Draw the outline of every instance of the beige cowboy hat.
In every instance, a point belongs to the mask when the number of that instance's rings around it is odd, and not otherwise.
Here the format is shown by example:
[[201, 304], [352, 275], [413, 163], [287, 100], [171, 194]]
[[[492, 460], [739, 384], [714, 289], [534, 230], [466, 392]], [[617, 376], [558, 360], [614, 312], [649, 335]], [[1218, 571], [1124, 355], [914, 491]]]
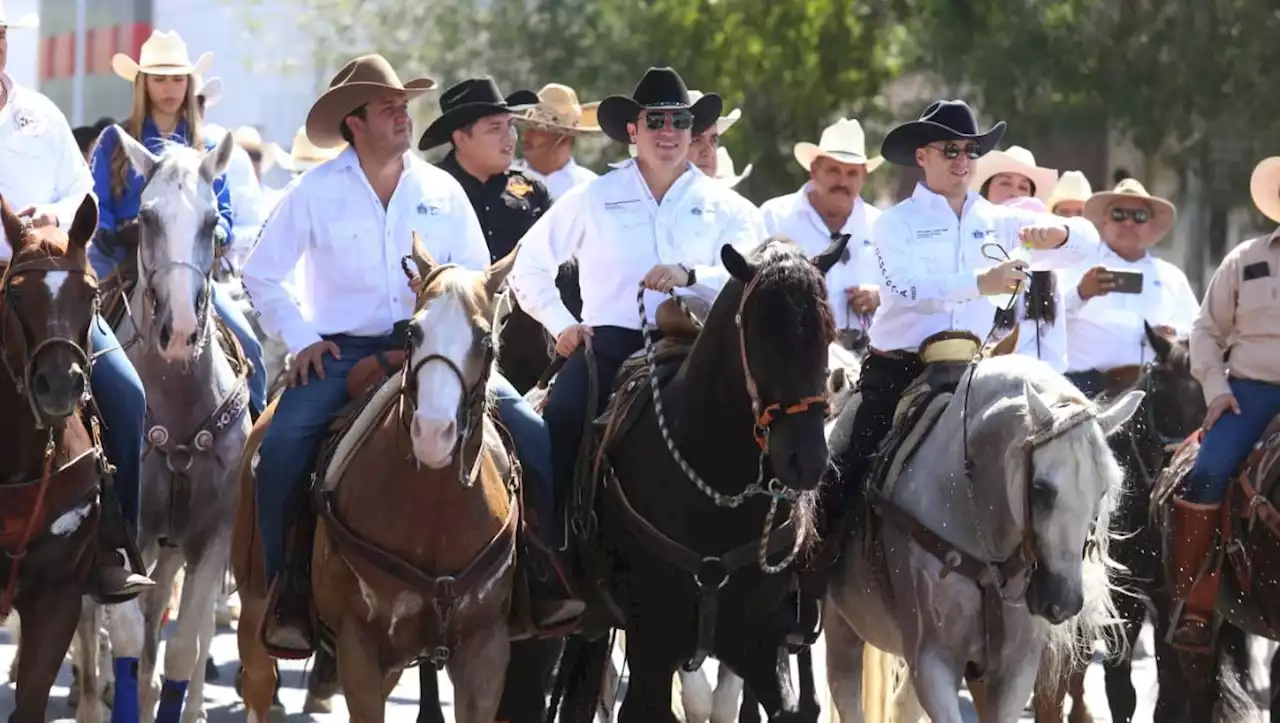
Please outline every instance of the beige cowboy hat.
[[[735, 108], [729, 113], [719, 117], [716, 123], [716, 133], [722, 135], [727, 132], [741, 117], [742, 113], [740, 108]], [[700, 91], [690, 89], [689, 94], [691, 102], [695, 103], [704, 95]]]
[[347, 146], [345, 142], [335, 147], [327, 148], [321, 148], [311, 143], [305, 126], [299, 128], [295, 135], [290, 151], [286, 154], [277, 143], [271, 143], [271, 153], [277, 165], [292, 173], [302, 173], [338, 156]]
[[137, 61], [122, 53], [115, 54], [112, 59], [112, 67], [117, 75], [129, 82], [135, 82], [139, 73], [154, 75], [206, 75], [212, 64], [214, 56], [212, 52], [204, 52], [193, 64], [190, 59], [187, 46], [176, 31], [162, 31], [156, 30], [141, 47]]
[[740, 174], [735, 175], [735, 166], [728, 149], [722, 146], [717, 148], [717, 162], [715, 179], [728, 187], [733, 188], [750, 175], [753, 168], [752, 164], [748, 164]]
[[851, 164], [864, 164], [868, 173], [872, 172], [884, 162], [883, 157], [867, 159], [865, 144], [865, 134], [859, 122], [855, 119], [842, 118], [824, 130], [817, 145], [809, 142], [796, 143], [793, 150], [794, 157], [806, 171], [810, 169], [814, 161], [820, 157], [828, 157], [840, 163]]
[[213, 77], [206, 80], [200, 78], [200, 76], [196, 76], [196, 88], [195, 96], [204, 98], [206, 108], [210, 108], [216, 105], [220, 101], [224, 88], [221, 79], [217, 77]]
[[309, 112], [305, 125], [307, 135], [311, 142], [321, 148], [332, 148], [344, 143], [339, 127], [340, 122], [350, 113], [370, 100], [376, 93], [386, 90], [404, 91], [410, 100], [436, 87], [436, 81], [427, 77], [420, 77], [403, 84], [388, 61], [380, 54], [368, 54], [350, 61], [333, 78], [328, 88], [315, 102]]
[[1252, 173], [1250, 185], [1251, 195], [1257, 209], [1270, 220], [1280, 223], [1280, 156], [1266, 158], [1257, 165]]
[[5, 8], [4, 0], [0, 0], [0, 27], [8, 28], [23, 29], [35, 28], [39, 27], [39, 18], [36, 12], [32, 12], [15, 19], [10, 19]]
[[1085, 205], [1083, 216], [1096, 226], [1101, 228], [1113, 201], [1118, 198], [1138, 198], [1146, 202], [1151, 210], [1152, 216], [1148, 222], [1151, 244], [1159, 242], [1173, 227], [1176, 220], [1176, 207], [1168, 200], [1150, 195], [1143, 185], [1137, 179], [1129, 178], [1120, 182], [1113, 191], [1098, 192], [1091, 195]]
[[247, 152], [258, 155], [261, 159], [263, 173], [276, 164], [278, 158], [276, 152], [278, 146], [266, 144], [257, 128], [245, 125], [236, 129], [233, 134], [233, 139], [236, 144]]
[[1093, 193], [1091, 185], [1087, 178], [1080, 170], [1064, 171], [1053, 189], [1046, 204], [1051, 212], [1060, 203], [1068, 201], [1086, 202]]
[[1037, 166], [1032, 152], [1023, 147], [1015, 145], [1004, 151], [995, 150], [978, 159], [971, 183], [971, 189], [978, 190], [988, 181], [997, 175], [1004, 173], [1021, 175], [1029, 179], [1034, 186], [1034, 196], [1042, 201], [1047, 201], [1058, 180], [1057, 170]]
[[513, 122], [528, 129], [555, 132], [567, 135], [597, 134], [602, 132], [598, 125], [597, 110], [600, 101], [581, 104], [575, 90], [569, 86], [557, 83], [548, 83], [537, 92], [538, 102], [535, 106], [513, 116]]

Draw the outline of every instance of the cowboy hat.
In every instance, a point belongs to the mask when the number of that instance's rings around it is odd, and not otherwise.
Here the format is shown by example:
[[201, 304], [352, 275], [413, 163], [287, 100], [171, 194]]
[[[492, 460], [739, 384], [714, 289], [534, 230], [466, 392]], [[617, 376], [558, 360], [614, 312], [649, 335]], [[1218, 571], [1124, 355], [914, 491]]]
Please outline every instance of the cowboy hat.
[[313, 144], [308, 137], [305, 125], [299, 128], [295, 135], [290, 151], [286, 154], [278, 144], [272, 143], [270, 147], [275, 163], [285, 170], [295, 174], [307, 171], [339, 155], [347, 147], [345, 142], [335, 147], [329, 148], [320, 148]]
[[1171, 230], [1176, 220], [1176, 207], [1168, 200], [1150, 195], [1143, 185], [1137, 179], [1129, 178], [1120, 181], [1113, 191], [1105, 191], [1092, 194], [1086, 202], [1083, 216], [1100, 229], [1107, 216], [1112, 202], [1118, 198], [1137, 198], [1143, 201], [1150, 207], [1152, 215], [1148, 223], [1151, 244], [1157, 243]]
[[1002, 137], [1006, 127], [1005, 121], [999, 121], [986, 132], [981, 132], [974, 112], [965, 102], [958, 100], [946, 101], [936, 101], [927, 108], [917, 120], [902, 124], [891, 130], [882, 143], [881, 152], [885, 159], [896, 165], [915, 167], [915, 150], [937, 141], [970, 140], [978, 142], [980, 156], [984, 155], [993, 149]]
[[579, 135], [600, 133], [597, 114], [599, 101], [580, 105], [576, 90], [566, 85], [550, 82], [537, 92], [538, 101], [536, 105], [513, 117], [513, 122], [527, 129], [560, 133], [566, 135]]
[[[730, 129], [737, 121], [741, 119], [742, 113], [741, 108], [735, 108], [729, 113], [718, 118], [715, 124], [717, 134], [722, 135]], [[690, 89], [689, 92], [690, 101], [695, 104], [699, 101], [704, 94], [700, 91]]]
[[219, 77], [214, 77], [204, 80], [200, 76], [196, 76], [196, 90], [195, 95], [198, 97], [203, 97], [205, 108], [210, 108], [216, 105], [219, 101], [223, 92], [223, 84]]
[[305, 125], [307, 135], [311, 142], [322, 148], [331, 148], [345, 144], [339, 125], [349, 114], [368, 102], [379, 92], [389, 90], [404, 92], [410, 100], [436, 87], [436, 81], [427, 77], [414, 78], [407, 83], [402, 83], [388, 61], [380, 54], [368, 54], [354, 59], [345, 65], [332, 79], [327, 90], [318, 98], [309, 111]]
[[1047, 205], [1051, 212], [1058, 204], [1068, 201], [1086, 202], [1092, 194], [1092, 188], [1086, 176], [1078, 170], [1064, 171], [1047, 200]]
[[711, 127], [719, 119], [723, 104], [721, 97], [714, 93], [704, 94], [695, 103], [690, 98], [690, 94], [684, 81], [676, 71], [668, 67], [661, 68], [651, 67], [637, 84], [631, 96], [614, 95], [603, 99], [598, 109], [599, 124], [602, 130], [609, 138], [622, 143], [631, 143], [626, 125], [636, 122], [640, 113], [646, 110], [690, 110], [694, 116], [692, 134], [696, 135]]
[[724, 184], [729, 188], [733, 188], [750, 175], [753, 168], [752, 164], [748, 164], [743, 170], [741, 174], [735, 175], [735, 166], [727, 148], [722, 146], [717, 148], [717, 160], [715, 180]]
[[0, 27], [8, 28], [23, 29], [34, 28], [39, 27], [39, 18], [36, 12], [32, 12], [15, 19], [10, 20], [5, 8], [4, 0], [0, 0]]
[[236, 129], [233, 134], [233, 141], [248, 153], [259, 157], [263, 172], [269, 170], [277, 161], [277, 156], [275, 150], [279, 147], [272, 144], [268, 147], [257, 128], [245, 125]]
[[859, 122], [854, 119], [842, 118], [824, 130], [817, 145], [810, 142], [799, 142], [794, 145], [793, 154], [798, 163], [807, 171], [811, 169], [813, 162], [820, 157], [827, 157], [840, 163], [865, 165], [868, 173], [872, 172], [884, 162], [883, 156], [868, 160], [865, 150], [865, 134]]
[[1260, 162], [1255, 168], [1251, 176], [1250, 188], [1252, 198], [1258, 210], [1269, 219], [1276, 222], [1280, 222], [1280, 157], [1269, 157]]
[[206, 75], [214, 59], [213, 52], [204, 52], [195, 63], [191, 62], [186, 44], [176, 31], [156, 31], [141, 45], [138, 61], [122, 53], [116, 53], [111, 60], [113, 71], [120, 77], [131, 83], [136, 81], [139, 73], [170, 76], [183, 75]]
[[461, 81], [442, 93], [439, 102], [442, 113], [427, 128], [420, 139], [417, 149], [424, 151], [449, 143], [453, 132], [484, 117], [524, 110], [539, 104], [539, 97], [530, 90], [518, 90], [504, 98], [493, 78], [486, 76], [481, 78], [472, 78]]
[[1026, 148], [1015, 145], [1004, 151], [995, 150], [978, 160], [971, 183], [972, 190], [980, 190], [985, 183], [999, 174], [1006, 173], [1021, 175], [1030, 180], [1033, 186], [1033, 195], [1042, 201], [1047, 201], [1057, 181], [1058, 175], [1057, 170], [1037, 166], [1033, 154]]

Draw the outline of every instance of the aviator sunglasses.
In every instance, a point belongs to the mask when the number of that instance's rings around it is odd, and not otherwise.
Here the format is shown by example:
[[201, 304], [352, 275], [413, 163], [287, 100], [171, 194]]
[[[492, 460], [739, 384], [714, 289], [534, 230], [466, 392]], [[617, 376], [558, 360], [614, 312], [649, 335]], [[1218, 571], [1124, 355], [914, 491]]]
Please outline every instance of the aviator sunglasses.
[[652, 131], [658, 131], [663, 129], [666, 123], [670, 116], [672, 128], [676, 130], [688, 130], [692, 128], [694, 117], [691, 111], [684, 110], [676, 111], [648, 111], [645, 115], [645, 126]]
[[1110, 216], [1111, 220], [1117, 223], [1123, 223], [1127, 218], [1132, 220], [1135, 224], [1144, 224], [1148, 222], [1150, 218], [1150, 212], [1144, 209], [1134, 209], [1112, 208], [1110, 212]]
[[954, 142], [948, 142], [941, 146], [931, 145], [927, 146], [938, 151], [948, 160], [953, 160], [959, 156], [962, 152], [970, 159], [977, 160], [981, 155], [978, 143], [966, 143], [962, 145]]

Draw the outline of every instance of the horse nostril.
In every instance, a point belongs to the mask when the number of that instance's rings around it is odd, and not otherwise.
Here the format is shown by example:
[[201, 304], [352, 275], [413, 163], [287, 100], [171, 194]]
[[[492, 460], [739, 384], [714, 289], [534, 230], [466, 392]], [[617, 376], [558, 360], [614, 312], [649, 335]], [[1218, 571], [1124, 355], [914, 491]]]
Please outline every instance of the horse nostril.
[[170, 323], [166, 322], [161, 325], [159, 336], [159, 341], [162, 347], [167, 347], [172, 339], [172, 328]]
[[440, 428], [439, 435], [442, 439], [447, 439], [453, 437], [456, 432], [456, 428], [457, 426], [456, 421], [451, 420]]
[[85, 376], [82, 372], [78, 372], [73, 375], [73, 387], [76, 397], [83, 396], [86, 388], [86, 383], [87, 381]]
[[187, 341], [190, 346], [195, 346], [198, 338], [198, 332], [192, 332], [188, 337]]
[[1065, 619], [1065, 615], [1061, 606], [1057, 604], [1050, 605], [1050, 615], [1052, 620], [1059, 621]]
[[52, 389], [47, 377], [44, 372], [38, 372], [34, 375], [33, 384], [33, 392], [40, 397], [50, 393]]

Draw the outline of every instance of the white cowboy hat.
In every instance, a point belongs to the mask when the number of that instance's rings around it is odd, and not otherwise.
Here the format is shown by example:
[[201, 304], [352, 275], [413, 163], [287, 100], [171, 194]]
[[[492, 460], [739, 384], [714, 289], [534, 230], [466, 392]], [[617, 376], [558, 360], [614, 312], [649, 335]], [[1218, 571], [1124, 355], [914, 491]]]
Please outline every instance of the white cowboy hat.
[[321, 148], [312, 143], [308, 137], [305, 126], [298, 129], [288, 155], [276, 144], [271, 144], [272, 154], [279, 166], [292, 173], [301, 173], [309, 170], [339, 155], [346, 147], [345, 143], [329, 148]]
[[1137, 179], [1128, 178], [1121, 181], [1113, 191], [1105, 191], [1092, 194], [1085, 205], [1083, 216], [1100, 229], [1110, 210], [1111, 202], [1117, 198], [1138, 198], [1147, 203], [1151, 210], [1151, 217], [1147, 225], [1149, 229], [1149, 246], [1158, 243], [1172, 229], [1176, 221], [1176, 207], [1168, 200], [1151, 195]]
[[217, 77], [213, 77], [205, 80], [197, 76], [196, 88], [197, 88], [195, 95], [204, 98], [206, 108], [210, 108], [214, 106], [219, 102], [224, 89], [221, 79]]
[[1086, 202], [1093, 192], [1091, 185], [1086, 176], [1080, 171], [1072, 170], [1063, 172], [1050, 195], [1046, 204], [1051, 211], [1060, 203], [1068, 201]]
[[597, 134], [602, 132], [598, 125], [597, 112], [599, 101], [584, 104], [580, 103], [576, 91], [569, 86], [557, 83], [549, 83], [537, 92], [538, 100], [537, 105], [513, 116], [513, 123], [530, 129], [551, 131], [569, 135]]
[[796, 143], [793, 150], [794, 157], [803, 168], [810, 170], [813, 162], [820, 157], [828, 157], [838, 162], [848, 164], [864, 164], [868, 173], [872, 172], [884, 162], [883, 157], [867, 159], [865, 144], [865, 134], [859, 122], [854, 119], [843, 118], [824, 129], [818, 145], [808, 142]]
[[[735, 108], [729, 113], [719, 117], [716, 123], [716, 133], [722, 135], [726, 132], [740, 119], [742, 114], [741, 109]], [[697, 90], [689, 89], [689, 97], [691, 102], [696, 103], [704, 94]]]
[[214, 55], [210, 52], [203, 53], [195, 63], [191, 62], [186, 44], [176, 31], [157, 31], [153, 32], [141, 47], [137, 61], [122, 53], [115, 54], [112, 59], [112, 67], [116, 74], [127, 81], [134, 82], [140, 72], [153, 75], [205, 75], [211, 67]]
[[1250, 185], [1251, 195], [1257, 209], [1270, 220], [1280, 223], [1280, 156], [1266, 158], [1257, 165], [1252, 173]]
[[995, 150], [978, 159], [971, 183], [972, 190], [978, 190], [989, 180], [1000, 173], [1010, 173], [1025, 176], [1034, 184], [1034, 196], [1046, 202], [1058, 181], [1058, 173], [1056, 169], [1037, 167], [1033, 153], [1026, 148], [1015, 145], [1004, 151]]
[[35, 28], [39, 27], [39, 18], [36, 12], [32, 12], [15, 19], [10, 20], [5, 8], [4, 0], [0, 0], [0, 27], [9, 28], [22, 29]]
[[752, 173], [753, 165], [749, 163], [743, 170], [741, 174], [735, 175], [735, 167], [729, 152], [724, 146], [717, 147], [717, 163], [715, 180], [724, 184], [729, 188], [733, 188]]
[[233, 141], [247, 152], [254, 153], [260, 156], [263, 172], [268, 170], [279, 160], [275, 150], [278, 146], [266, 144], [257, 128], [250, 126], [241, 126], [233, 132]]

